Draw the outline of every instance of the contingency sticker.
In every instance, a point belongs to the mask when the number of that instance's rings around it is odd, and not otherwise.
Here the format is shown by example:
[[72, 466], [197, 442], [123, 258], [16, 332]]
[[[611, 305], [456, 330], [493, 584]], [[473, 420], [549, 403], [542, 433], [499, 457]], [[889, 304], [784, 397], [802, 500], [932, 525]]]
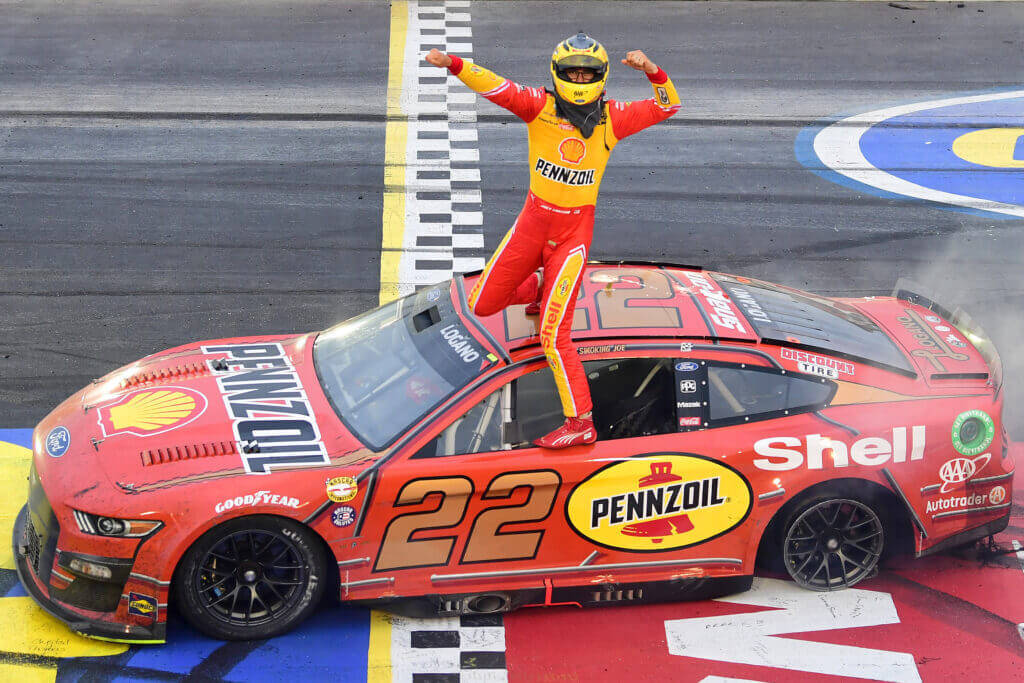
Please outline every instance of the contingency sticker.
[[685, 454], [651, 454], [608, 465], [574, 487], [566, 503], [567, 519], [576, 533], [600, 546], [627, 551], [652, 552], [672, 550], [696, 545], [726, 533], [743, 522], [751, 510], [752, 494], [750, 485], [736, 470], [710, 458]]

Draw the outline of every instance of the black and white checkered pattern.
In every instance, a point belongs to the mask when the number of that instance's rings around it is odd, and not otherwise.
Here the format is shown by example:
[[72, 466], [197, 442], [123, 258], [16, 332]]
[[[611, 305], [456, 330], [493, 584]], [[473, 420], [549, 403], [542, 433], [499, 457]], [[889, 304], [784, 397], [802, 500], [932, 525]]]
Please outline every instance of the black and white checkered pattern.
[[399, 270], [399, 294], [449, 278], [454, 274], [482, 268], [484, 264], [484, 249], [475, 94], [444, 70], [427, 65], [422, 58], [432, 47], [470, 59], [472, 54], [469, 2], [465, 0], [423, 0], [410, 3], [402, 103], [408, 122], [406, 169], [405, 236]]
[[422, 620], [392, 616], [392, 680], [398, 683], [507, 683], [504, 631], [502, 615], [469, 615]]

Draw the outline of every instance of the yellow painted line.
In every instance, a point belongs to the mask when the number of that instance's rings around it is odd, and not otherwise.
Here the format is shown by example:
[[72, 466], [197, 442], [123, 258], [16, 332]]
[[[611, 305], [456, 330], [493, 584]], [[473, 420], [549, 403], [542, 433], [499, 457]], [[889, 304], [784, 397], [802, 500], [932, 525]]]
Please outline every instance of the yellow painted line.
[[[385, 154], [384, 188], [382, 226], [383, 230], [380, 269], [379, 303], [383, 304], [398, 298], [399, 267], [405, 232], [405, 191], [408, 125], [401, 103], [409, 11], [408, 2], [396, 1], [391, 6]], [[375, 610], [370, 612], [370, 628], [367, 658], [367, 683], [392, 683], [391, 648], [392, 631], [390, 614]]]
[[0, 680], [13, 681], [20, 683], [53, 683], [56, 679], [57, 668], [48, 664], [22, 663], [12, 663], [0, 662]]
[[[18, 681], [22, 683], [50, 683], [56, 679], [57, 669], [53, 664], [17, 660], [17, 655], [32, 655], [53, 658], [117, 655], [128, 649], [126, 645], [100, 642], [74, 633], [62, 622], [45, 613], [31, 597], [0, 597], [0, 651], [15, 661], [0, 662], [0, 680]], [[31, 450], [15, 444], [0, 441], [0, 569], [14, 570], [14, 563], [10, 540], [16, 515], [27, 499], [27, 477], [31, 462]]]
[[367, 683], [392, 683], [391, 648], [392, 634], [391, 615], [385, 612], [373, 610], [370, 615], [369, 647], [367, 665]]
[[408, 15], [408, 2], [396, 0], [391, 7], [389, 63], [387, 99], [383, 211], [379, 301], [382, 305], [398, 297], [399, 266], [405, 231], [405, 207], [406, 153], [408, 126], [401, 104]]
[[31, 450], [22, 446], [0, 441], [0, 569], [14, 570], [15, 566], [10, 539], [17, 514], [26, 503], [28, 490], [27, 478], [31, 462]]

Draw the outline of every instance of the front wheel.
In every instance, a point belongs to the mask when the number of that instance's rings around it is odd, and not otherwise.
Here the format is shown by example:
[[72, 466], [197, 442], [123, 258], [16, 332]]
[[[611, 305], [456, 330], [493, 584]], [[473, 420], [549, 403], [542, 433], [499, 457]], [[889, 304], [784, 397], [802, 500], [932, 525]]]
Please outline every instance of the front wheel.
[[873, 574], [881, 557], [884, 544], [884, 534], [881, 518], [870, 505], [855, 499], [815, 499], [792, 514], [784, 527], [783, 557], [786, 568], [793, 580], [804, 588], [819, 591], [828, 591], [850, 587]]
[[207, 635], [224, 640], [247, 640], [268, 638], [288, 631], [304, 620], [315, 610], [323, 595], [326, 582], [326, 556], [319, 539], [306, 527], [291, 520], [269, 516], [251, 516], [231, 520], [208, 531], [186, 552], [175, 575], [174, 586], [178, 608], [188, 622]]

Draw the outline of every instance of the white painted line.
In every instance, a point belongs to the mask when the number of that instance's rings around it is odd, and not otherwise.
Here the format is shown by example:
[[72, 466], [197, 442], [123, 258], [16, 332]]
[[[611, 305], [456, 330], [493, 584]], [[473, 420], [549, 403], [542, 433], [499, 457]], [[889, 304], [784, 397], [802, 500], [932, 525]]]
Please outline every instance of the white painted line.
[[707, 676], [698, 683], [763, 683], [763, 682], [750, 679], [744, 679], [714, 676]]
[[898, 106], [855, 115], [836, 122], [822, 129], [815, 137], [813, 143], [814, 152], [826, 167], [857, 182], [889, 192], [914, 198], [1020, 217], [1024, 217], [1024, 207], [941, 191], [916, 184], [875, 167], [866, 159], [860, 148], [860, 139], [872, 127], [888, 119], [928, 109], [1024, 97], [1024, 90], [1012, 91], [944, 99]]
[[[479, 204], [482, 200], [479, 188], [453, 187], [453, 183], [480, 183], [479, 168], [452, 168], [452, 164], [475, 164], [479, 162], [479, 152], [475, 145], [467, 146], [478, 141], [475, 106], [476, 96], [446, 70], [426, 66], [423, 61], [427, 46], [437, 45], [468, 60], [472, 60], [471, 27], [450, 24], [472, 22], [468, 3], [449, 0], [443, 4], [422, 6], [417, 2], [409, 2], [404, 60], [401, 107], [408, 120], [406, 144], [405, 225], [397, 276], [397, 288], [399, 296], [411, 293], [416, 287], [434, 284], [461, 272], [482, 269], [484, 257], [455, 256], [455, 249], [483, 249], [482, 212], [453, 209], [453, 204]], [[417, 199], [419, 192], [447, 193], [448, 199]], [[440, 173], [446, 178], [420, 178], [419, 174], [436, 175]], [[470, 233], [453, 234], [453, 224]], [[421, 118], [428, 116], [443, 116], [440, 120]], [[450, 269], [436, 266], [452, 263]], [[450, 106], [464, 107], [450, 112]], [[424, 30], [444, 32], [424, 34]], [[453, 149], [452, 142], [461, 143]]]
[[776, 636], [900, 623], [891, 594], [854, 588], [834, 592], [822, 593], [806, 590], [789, 581], [755, 578], [750, 592], [717, 599], [723, 602], [777, 608], [767, 611], [665, 621], [668, 650], [670, 654], [738, 664], [755, 665], [821, 674], [900, 683], [921, 683], [913, 654], [802, 640], [791, 636], [782, 638]]

